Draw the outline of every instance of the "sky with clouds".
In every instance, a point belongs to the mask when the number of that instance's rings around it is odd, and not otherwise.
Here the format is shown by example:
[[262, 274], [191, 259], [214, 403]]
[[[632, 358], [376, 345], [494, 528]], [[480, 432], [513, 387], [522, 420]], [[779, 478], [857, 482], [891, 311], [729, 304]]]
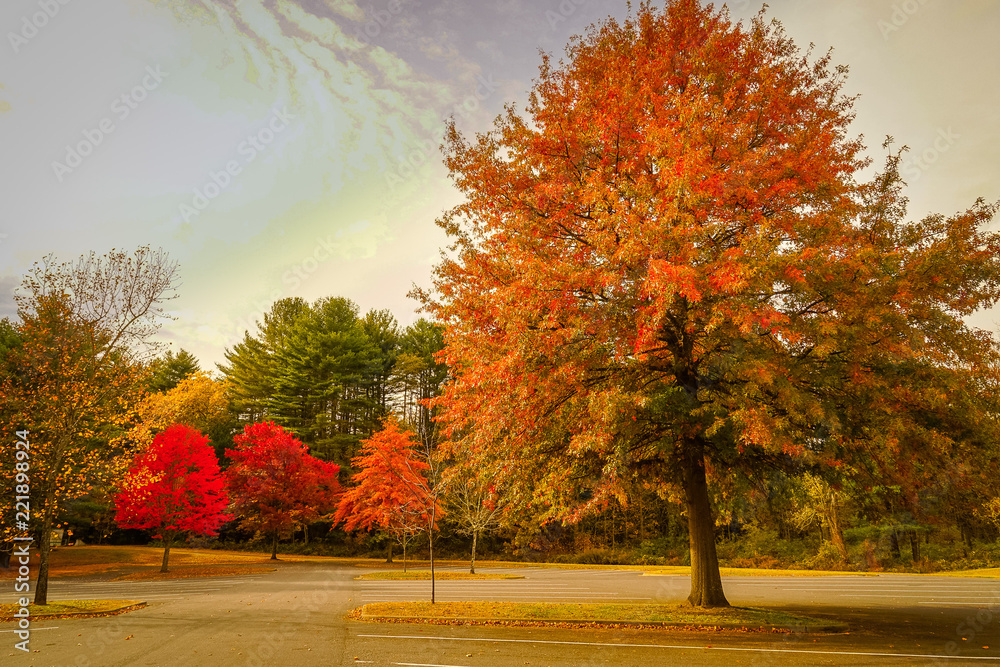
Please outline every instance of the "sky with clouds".
[[[3, 0], [0, 17], [0, 317], [15, 315], [13, 293], [26, 269], [49, 252], [66, 261], [86, 252], [161, 246], [180, 264], [181, 285], [160, 338], [192, 352], [210, 369], [277, 298], [347, 296], [364, 310], [389, 308], [404, 327], [419, 316], [407, 293], [414, 284], [425, 286], [446, 238], [433, 221], [458, 201], [438, 151], [446, 118], [453, 115], [464, 132], [485, 131], [506, 103], [523, 108], [540, 60], [539, 50], [560, 55], [569, 38], [610, 14], [623, 19], [629, 11], [625, 0]], [[860, 94], [854, 131], [864, 136], [878, 165], [885, 135], [912, 148], [903, 166], [913, 217], [964, 210], [978, 198], [1000, 199], [1000, 41], [1000, 3], [990, 0], [770, 0], [768, 11], [802, 47], [834, 48], [834, 61], [851, 66], [847, 92]], [[733, 18], [747, 19], [761, 8], [757, 0], [735, 0], [728, 4]], [[974, 323], [997, 332], [1000, 312], [977, 315]]]

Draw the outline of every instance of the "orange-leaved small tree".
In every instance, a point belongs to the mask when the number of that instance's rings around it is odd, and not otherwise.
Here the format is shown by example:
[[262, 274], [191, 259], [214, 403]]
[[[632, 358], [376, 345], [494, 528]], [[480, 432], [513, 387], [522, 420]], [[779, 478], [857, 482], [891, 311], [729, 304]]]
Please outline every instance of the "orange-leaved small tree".
[[405, 430], [394, 419], [388, 419], [382, 430], [363, 442], [361, 453], [351, 461], [359, 471], [351, 477], [356, 485], [344, 491], [335, 516], [335, 523], [343, 523], [346, 530], [370, 530], [380, 528], [390, 533], [403, 546], [403, 565], [406, 572], [406, 547], [416, 535], [425, 530], [433, 530], [436, 519], [443, 514], [426, 475], [431, 466], [417, 452], [413, 434]]

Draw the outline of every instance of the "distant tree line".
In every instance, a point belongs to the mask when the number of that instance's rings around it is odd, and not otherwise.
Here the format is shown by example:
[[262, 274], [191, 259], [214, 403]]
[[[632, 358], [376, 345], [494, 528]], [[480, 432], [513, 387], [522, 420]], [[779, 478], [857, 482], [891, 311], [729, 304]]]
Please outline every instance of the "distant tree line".
[[446, 376], [446, 368], [433, 357], [444, 346], [440, 328], [422, 319], [402, 330], [388, 310], [372, 310], [360, 317], [357, 305], [343, 297], [322, 298], [311, 305], [298, 297], [278, 301], [264, 317], [255, 335], [247, 332], [241, 341], [225, 353], [226, 362], [218, 367], [228, 385], [232, 412], [239, 422], [275, 421], [306, 444], [314, 455], [348, 470], [362, 440], [372, 435], [393, 410], [420, 430], [429, 429], [429, 414], [420, 401], [435, 396]]

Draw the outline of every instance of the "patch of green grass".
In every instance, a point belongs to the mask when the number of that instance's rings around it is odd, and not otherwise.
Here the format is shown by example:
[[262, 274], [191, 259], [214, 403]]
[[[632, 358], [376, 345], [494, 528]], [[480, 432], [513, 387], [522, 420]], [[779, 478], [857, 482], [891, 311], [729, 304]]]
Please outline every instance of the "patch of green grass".
[[[146, 603], [142, 601], [130, 600], [71, 600], [54, 602], [44, 605], [29, 604], [28, 608], [31, 619], [49, 618], [62, 618], [78, 616], [84, 617], [112, 615], [144, 607]], [[14, 614], [22, 608], [17, 604], [0, 604], [0, 621], [12, 621], [18, 619]]]
[[842, 624], [772, 610], [738, 607], [702, 609], [672, 605], [608, 603], [524, 603], [479, 601], [431, 603], [426, 601], [394, 602], [368, 603], [360, 608], [360, 618], [373, 621], [416, 620], [426, 621], [467, 620], [484, 622], [507, 621], [540, 621], [554, 623], [609, 623], [652, 624], [688, 627], [750, 629], [794, 629], [800, 631], [842, 629]]
[[[387, 571], [366, 573], [354, 578], [357, 580], [430, 580], [431, 576], [429, 570], [411, 570], [406, 572], [400, 571]], [[525, 576], [497, 573], [481, 573], [473, 574], [465, 572], [444, 571], [435, 573], [435, 580], [492, 580], [523, 579]]]

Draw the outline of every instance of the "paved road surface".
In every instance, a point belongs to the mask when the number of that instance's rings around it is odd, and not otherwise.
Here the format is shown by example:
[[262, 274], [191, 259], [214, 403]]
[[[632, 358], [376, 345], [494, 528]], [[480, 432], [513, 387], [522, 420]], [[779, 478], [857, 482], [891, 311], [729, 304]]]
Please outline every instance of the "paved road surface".
[[[344, 620], [348, 610], [367, 601], [428, 598], [429, 582], [355, 582], [362, 569], [287, 562], [276, 573], [243, 577], [140, 582], [111, 582], [58, 579], [51, 582], [51, 598], [140, 598], [150, 601], [146, 609], [113, 618], [33, 621], [30, 656], [15, 650], [9, 623], [0, 625], [0, 665], [155, 666], [354, 665], [448, 667], [656, 665], [1000, 665], [1000, 581], [899, 575], [818, 577], [726, 578], [726, 590], [732, 604], [769, 606], [848, 621], [850, 633], [826, 635], [702, 632], [463, 627], [409, 624], [371, 624]], [[566, 601], [679, 601], [687, 595], [687, 577], [642, 576], [636, 572], [521, 568], [503, 571], [526, 575], [525, 579], [437, 582], [438, 600], [480, 599]], [[0, 602], [16, 597], [5, 590]]]

